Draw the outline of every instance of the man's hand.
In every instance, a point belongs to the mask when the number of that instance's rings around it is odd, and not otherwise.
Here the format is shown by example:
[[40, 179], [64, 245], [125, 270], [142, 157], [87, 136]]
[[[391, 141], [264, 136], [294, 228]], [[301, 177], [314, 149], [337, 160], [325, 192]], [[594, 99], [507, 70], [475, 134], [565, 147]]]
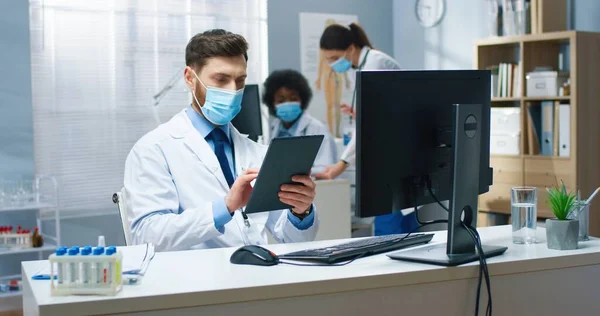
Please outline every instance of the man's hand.
[[302, 176], [299, 175], [292, 177], [292, 181], [299, 183], [297, 184], [286, 184], [281, 186], [281, 190], [279, 193], [279, 197], [281, 202], [292, 206], [292, 211], [296, 214], [302, 214], [309, 210], [316, 194], [315, 189], [316, 185], [312, 179], [308, 176]]
[[356, 113], [352, 108], [350, 105], [346, 104], [341, 104], [340, 107], [342, 111], [343, 114], [347, 115], [351, 115], [354, 120], [356, 119]]
[[347, 166], [343, 161], [339, 161], [339, 162], [333, 165], [327, 166], [323, 172], [315, 174], [315, 178], [320, 179], [324, 179], [328, 180], [337, 178], [340, 175], [346, 170]]
[[321, 80], [320, 78], [315, 81], [315, 86], [317, 90], [321, 90]]
[[233, 184], [229, 192], [225, 198], [225, 203], [230, 213], [233, 214], [237, 210], [247, 205], [247, 204], [252, 193], [253, 189], [250, 183], [257, 178], [259, 169], [247, 169], [244, 174], [238, 177]]

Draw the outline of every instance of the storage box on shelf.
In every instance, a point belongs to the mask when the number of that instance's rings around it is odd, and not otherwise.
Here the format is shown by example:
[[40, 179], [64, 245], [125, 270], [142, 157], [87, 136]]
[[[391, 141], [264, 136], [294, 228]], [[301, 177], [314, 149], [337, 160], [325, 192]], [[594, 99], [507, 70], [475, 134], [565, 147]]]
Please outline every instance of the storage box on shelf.
[[568, 80], [569, 76], [569, 72], [545, 71], [539, 71], [535, 72], [531, 72], [526, 75], [526, 89], [528, 97], [554, 97], [559, 96], [560, 89]]
[[[588, 196], [600, 183], [600, 102], [600, 60], [597, 55], [600, 50], [600, 33], [572, 31], [559, 31], [559, 32], [492, 38], [477, 41], [474, 46], [474, 68], [479, 69], [487, 69], [503, 63], [518, 64], [521, 68], [516, 82], [524, 83], [520, 94], [492, 98], [492, 107], [499, 108], [516, 107], [520, 109], [518, 136], [520, 153], [516, 155], [492, 154], [490, 162], [494, 170], [494, 183], [487, 194], [480, 196], [479, 207], [481, 211], [506, 214], [510, 214], [510, 187], [528, 185], [539, 188], [538, 209], [538, 217], [542, 218], [553, 217], [547, 205], [546, 187], [553, 185], [562, 179], [570, 190], [580, 190], [582, 196]], [[541, 67], [548, 67], [557, 72], [556, 78], [545, 82], [552, 86], [544, 93], [531, 93], [536, 90], [527, 86], [528, 82], [526, 76]], [[538, 115], [538, 122], [534, 122], [530, 117], [536, 118], [537, 113], [532, 113], [532, 107], [542, 107], [542, 104], [552, 104], [553, 116], [544, 123], [551, 127], [549, 136], [535, 129], [543, 123]], [[600, 206], [595, 204], [590, 212], [590, 231], [592, 235], [600, 236]], [[559, 91], [561, 84], [559, 75], [567, 71], [570, 83], [560, 96]], [[550, 142], [552, 147], [548, 156], [542, 156], [542, 145], [548, 146]], [[491, 135], [498, 135], [492, 126]]]
[[520, 107], [499, 107], [491, 109], [491, 125], [490, 154], [508, 155], [520, 155], [520, 135], [521, 131], [520, 112]]

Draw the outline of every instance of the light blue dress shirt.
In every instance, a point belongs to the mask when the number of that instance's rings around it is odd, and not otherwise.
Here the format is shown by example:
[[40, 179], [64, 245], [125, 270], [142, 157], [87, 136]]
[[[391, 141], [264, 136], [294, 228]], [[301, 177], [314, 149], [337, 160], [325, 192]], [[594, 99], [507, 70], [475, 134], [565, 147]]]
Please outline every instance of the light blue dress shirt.
[[[190, 106], [185, 112], [191, 121], [194, 127], [207, 142], [213, 151], [214, 153], [215, 147], [212, 138], [207, 138], [208, 136], [216, 127], [198, 113]], [[213, 201], [213, 216], [215, 227], [219, 232], [224, 233], [224, 226], [232, 219], [232, 215], [228, 210], [224, 198]], [[229, 124], [217, 127], [224, 131], [229, 141], [224, 148], [232, 174], [237, 179], [233, 149]], [[314, 212], [311, 212], [307, 217], [302, 220], [292, 214], [291, 211], [288, 211], [287, 217], [294, 226], [300, 230], [304, 230], [312, 226], [314, 222]]]
[[301, 136], [305, 136], [303, 135], [298, 135], [298, 131], [299, 121], [301, 120], [297, 120], [294, 123], [289, 129], [284, 126], [283, 122], [281, 122], [278, 135], [275, 136], [277, 137], [288, 137]]

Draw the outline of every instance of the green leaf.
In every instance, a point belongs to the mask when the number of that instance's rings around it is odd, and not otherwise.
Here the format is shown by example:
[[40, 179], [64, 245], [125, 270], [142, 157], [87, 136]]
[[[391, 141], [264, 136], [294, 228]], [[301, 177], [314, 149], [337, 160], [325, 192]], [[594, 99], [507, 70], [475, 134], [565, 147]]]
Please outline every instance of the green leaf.
[[548, 205], [558, 220], [566, 220], [572, 210], [573, 205], [575, 201], [576, 197], [575, 193], [569, 193], [566, 188], [564, 183], [561, 179], [560, 189], [555, 187], [546, 189], [548, 193]]

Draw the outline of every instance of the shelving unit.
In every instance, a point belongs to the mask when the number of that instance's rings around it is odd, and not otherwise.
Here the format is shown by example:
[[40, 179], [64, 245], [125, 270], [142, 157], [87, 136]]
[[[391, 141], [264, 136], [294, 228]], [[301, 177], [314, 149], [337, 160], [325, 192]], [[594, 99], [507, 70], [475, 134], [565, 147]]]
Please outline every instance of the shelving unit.
[[572, 98], [569, 96], [556, 96], [554, 97], [523, 97], [523, 100], [528, 101], [568, 101]]
[[[600, 184], [600, 57], [600, 33], [572, 31], [557, 32], [505, 37], [489, 38], [477, 41], [474, 46], [474, 69], [483, 69], [502, 63], [521, 63], [521, 71], [519, 75], [523, 95], [509, 98], [492, 98], [492, 107], [500, 107], [513, 106], [521, 108], [521, 122], [520, 155], [491, 155], [490, 162], [494, 170], [494, 183], [489, 192], [480, 196], [479, 205], [480, 211], [493, 213], [510, 214], [510, 191], [512, 187], [525, 185], [538, 187], [538, 219], [554, 217], [547, 205], [547, 196], [545, 188], [556, 184], [557, 179], [562, 179], [570, 190], [580, 190], [582, 197], [588, 197]], [[570, 157], [530, 155], [528, 149], [528, 126], [527, 107], [530, 102], [557, 101], [570, 104]], [[571, 92], [569, 96], [543, 97], [527, 97], [526, 75], [537, 67], [550, 66], [559, 70], [559, 54], [562, 50], [570, 58], [564, 61], [570, 71]], [[590, 234], [596, 236], [600, 236], [600, 201], [591, 204], [590, 217]]]
[[490, 101], [495, 102], [512, 102], [519, 101], [522, 99], [519, 97], [495, 97]]
[[44, 242], [44, 246], [36, 248], [29, 248], [9, 249], [11, 250], [5, 249], [0, 249], [0, 256], [9, 255], [21, 254], [28, 253], [34, 253], [38, 252], [39, 253], [56, 250], [57, 246], [54, 244]]
[[[22, 295], [22, 291], [11, 291], [4, 293], [0, 292], [0, 300], [2, 299], [6, 299], [14, 297], [21, 296]], [[7, 275], [9, 276], [4, 276], [0, 277], [0, 283], [11, 280], [16, 279], [21, 279], [21, 275]]]
[[15, 297], [20, 296], [22, 295], [22, 291], [11, 291], [13, 292], [1, 293], [0, 294], [0, 299], [7, 298]]
[[[44, 259], [44, 254], [56, 250], [57, 245], [60, 245], [60, 220], [58, 204], [58, 185], [56, 181], [53, 177], [40, 176], [35, 178], [35, 186], [39, 190], [32, 201], [23, 204], [9, 205], [0, 204], [0, 213], [5, 213], [32, 212], [36, 212], [36, 224], [44, 241], [43, 247], [14, 248], [10, 249], [4, 248], [0, 248], [0, 261], [4, 261], [7, 256], [31, 253], [38, 253], [38, 260]], [[54, 228], [55, 234], [51, 235], [44, 232], [42, 224], [42, 212], [45, 214], [53, 214], [54, 218]], [[6, 299], [22, 295], [20, 291], [14, 292], [0, 293], [0, 305], [2, 299]], [[13, 275], [0, 276], [0, 282], [15, 279], [21, 279], [21, 274]], [[1, 223], [5, 225], [12, 223]]]
[[10, 212], [29, 211], [41, 209], [51, 209], [55, 208], [55, 205], [50, 203], [35, 203], [33, 204], [24, 205], [12, 206], [0, 206], [0, 212]]

